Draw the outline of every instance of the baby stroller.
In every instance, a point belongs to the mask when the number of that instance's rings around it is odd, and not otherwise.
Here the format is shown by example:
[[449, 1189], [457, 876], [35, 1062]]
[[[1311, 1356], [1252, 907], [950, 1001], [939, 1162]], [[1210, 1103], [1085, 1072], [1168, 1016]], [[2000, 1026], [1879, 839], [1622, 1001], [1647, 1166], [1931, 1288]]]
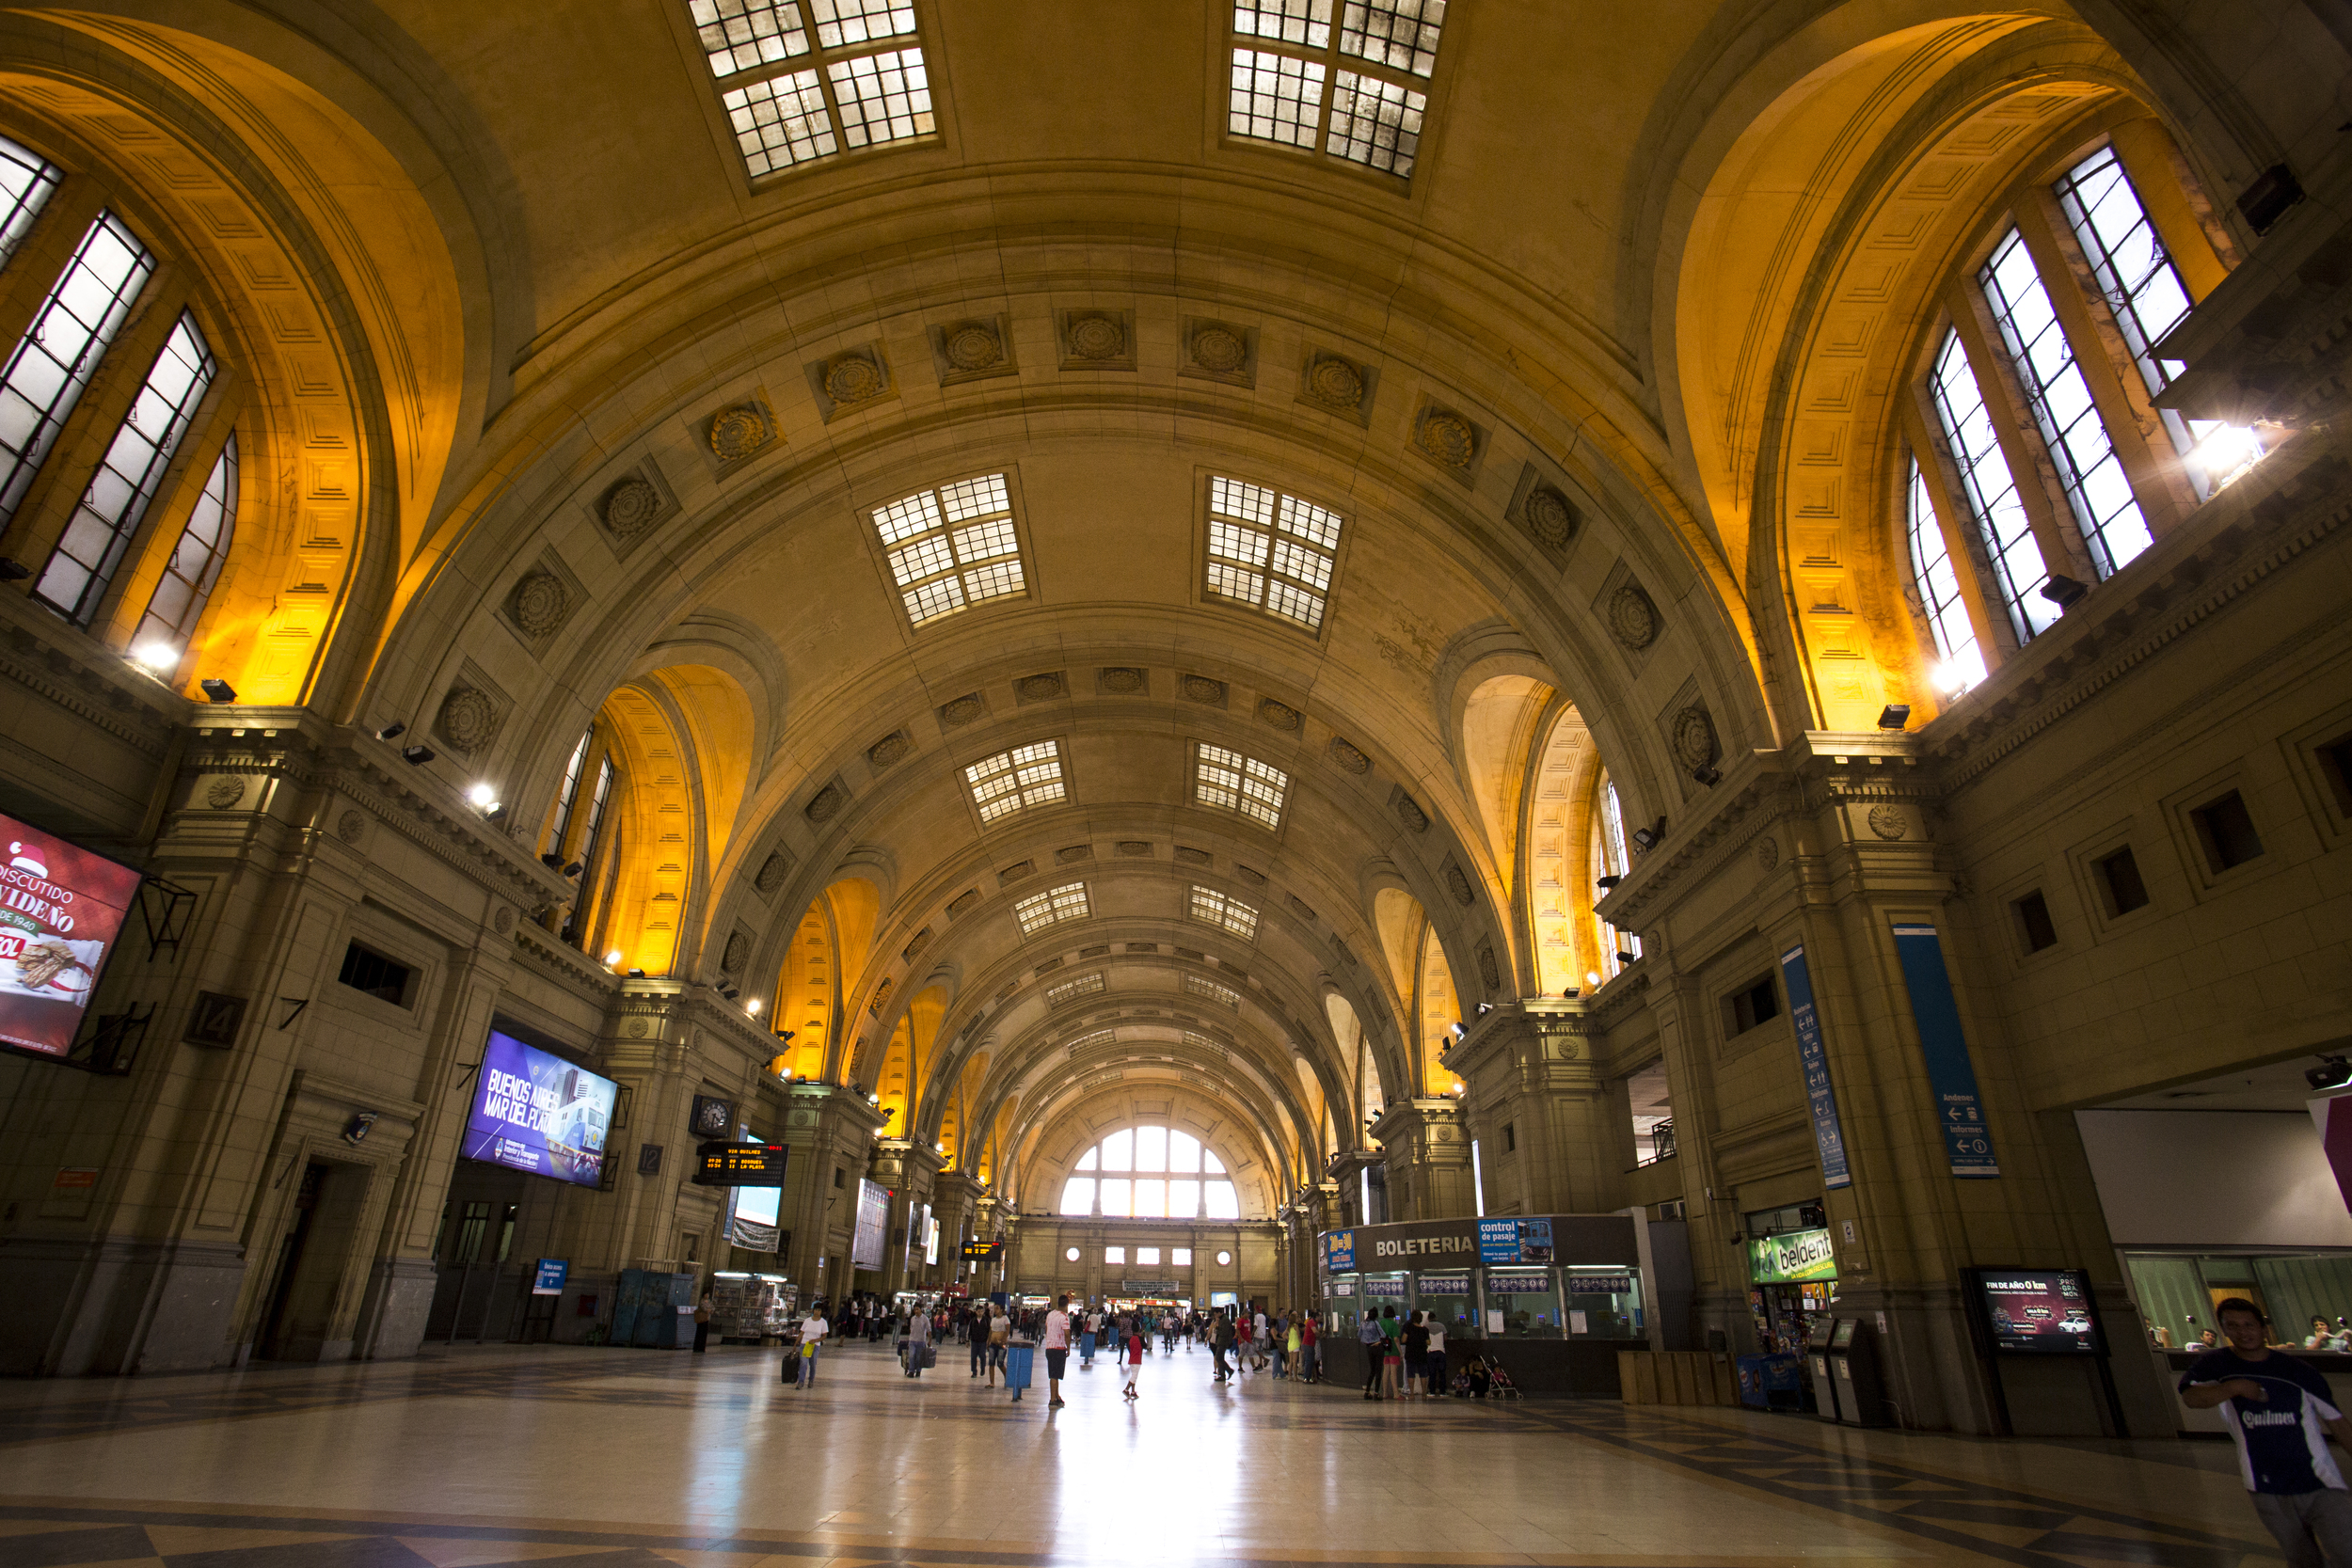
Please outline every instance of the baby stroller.
[[1482, 1354], [1481, 1359], [1486, 1370], [1489, 1386], [1488, 1398], [1516, 1400], [1524, 1398], [1507, 1372], [1494, 1357]]

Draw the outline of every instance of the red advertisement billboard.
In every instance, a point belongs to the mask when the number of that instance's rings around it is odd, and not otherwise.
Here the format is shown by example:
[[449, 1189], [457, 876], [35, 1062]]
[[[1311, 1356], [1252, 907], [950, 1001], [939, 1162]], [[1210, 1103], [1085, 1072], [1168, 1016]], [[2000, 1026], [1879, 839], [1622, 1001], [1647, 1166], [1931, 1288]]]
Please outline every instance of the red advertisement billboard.
[[69, 1054], [106, 959], [118, 939], [142, 879], [137, 872], [1, 814], [0, 843], [7, 845], [6, 865], [0, 867], [0, 1045], [59, 1059]]
[[2073, 1270], [1977, 1268], [1969, 1271], [1996, 1348], [2001, 1351], [2064, 1354], [2103, 1354], [2087, 1272]]

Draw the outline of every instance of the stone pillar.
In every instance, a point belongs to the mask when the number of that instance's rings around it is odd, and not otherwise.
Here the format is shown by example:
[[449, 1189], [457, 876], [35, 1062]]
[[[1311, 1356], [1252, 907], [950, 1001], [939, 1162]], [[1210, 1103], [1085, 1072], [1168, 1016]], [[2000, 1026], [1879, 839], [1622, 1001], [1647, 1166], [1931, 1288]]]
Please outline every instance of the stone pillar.
[[942, 1289], [953, 1284], [968, 1284], [968, 1276], [960, 1253], [974, 1220], [980, 1186], [977, 1178], [961, 1171], [944, 1169], [935, 1180], [934, 1212], [940, 1227], [940, 1261], [928, 1273], [929, 1287]]
[[[1487, 1213], [1600, 1212], [1626, 1207], [1624, 1169], [1629, 1163], [1631, 1128], [1614, 1125], [1609, 1083], [1597, 1064], [1596, 1048], [1601, 1029], [1592, 999], [1525, 999], [1499, 1006], [1471, 1027], [1442, 1059], [1467, 1085], [1461, 1104], [1466, 1139], [1476, 1139]], [[1467, 1140], [1462, 1147], [1462, 1187], [1457, 1214], [1474, 1212]]]
[[803, 1080], [784, 1087], [785, 1123], [782, 1136], [790, 1148], [787, 1187], [781, 1213], [791, 1239], [785, 1259], [785, 1273], [799, 1287], [803, 1302], [820, 1296], [830, 1304], [839, 1302], [851, 1288], [850, 1252], [855, 1227], [860, 1182], [865, 1177], [882, 1118], [878, 1110], [842, 1086]]
[[1460, 1103], [1450, 1097], [1397, 1101], [1385, 1107], [1372, 1131], [1384, 1150], [1392, 1221], [1425, 1220], [1470, 1215], [1472, 1208], [1469, 1148]]

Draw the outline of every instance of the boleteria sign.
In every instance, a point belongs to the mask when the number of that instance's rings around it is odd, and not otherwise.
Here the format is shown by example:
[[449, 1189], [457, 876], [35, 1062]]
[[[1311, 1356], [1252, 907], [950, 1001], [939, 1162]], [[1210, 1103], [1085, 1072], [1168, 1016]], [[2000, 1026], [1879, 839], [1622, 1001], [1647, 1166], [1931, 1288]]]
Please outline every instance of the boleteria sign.
[[142, 879], [137, 872], [1, 815], [0, 842], [7, 843], [8, 863], [0, 872], [0, 1045], [60, 1060], [69, 1054], [105, 961], [122, 927]]

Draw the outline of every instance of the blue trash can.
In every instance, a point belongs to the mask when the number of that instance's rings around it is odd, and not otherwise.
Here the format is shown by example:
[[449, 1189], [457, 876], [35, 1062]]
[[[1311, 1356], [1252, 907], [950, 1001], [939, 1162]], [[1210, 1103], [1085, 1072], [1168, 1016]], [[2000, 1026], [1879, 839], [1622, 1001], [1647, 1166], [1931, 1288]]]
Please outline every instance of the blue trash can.
[[1006, 1386], [1013, 1390], [1013, 1402], [1019, 1402], [1023, 1391], [1031, 1386], [1035, 1344], [1013, 1338], [1009, 1343], [1006, 1353], [1005, 1374]]

